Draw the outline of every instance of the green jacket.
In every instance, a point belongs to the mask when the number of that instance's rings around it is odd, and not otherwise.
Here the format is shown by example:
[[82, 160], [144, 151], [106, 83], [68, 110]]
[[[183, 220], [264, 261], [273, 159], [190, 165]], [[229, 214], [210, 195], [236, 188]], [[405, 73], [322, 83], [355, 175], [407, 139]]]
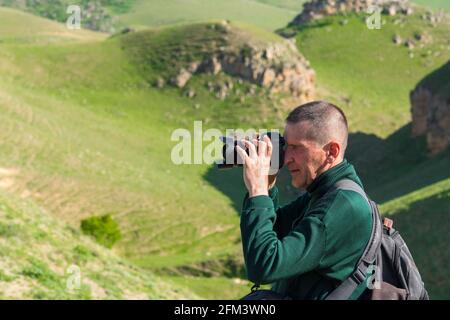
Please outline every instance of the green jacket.
[[[365, 199], [355, 191], [339, 190], [327, 193], [334, 183], [345, 178], [350, 179], [363, 186], [352, 165], [344, 159], [343, 162], [318, 176], [307, 188], [307, 192], [283, 208], [278, 206], [278, 187], [271, 188], [268, 196], [245, 197], [240, 222], [244, 259], [249, 280], [261, 284], [272, 284], [272, 290], [288, 295], [294, 299], [323, 299], [340, 283], [352, 273], [369, 240], [372, 226], [371, 210]], [[365, 288], [358, 288], [351, 298], [357, 298]]]

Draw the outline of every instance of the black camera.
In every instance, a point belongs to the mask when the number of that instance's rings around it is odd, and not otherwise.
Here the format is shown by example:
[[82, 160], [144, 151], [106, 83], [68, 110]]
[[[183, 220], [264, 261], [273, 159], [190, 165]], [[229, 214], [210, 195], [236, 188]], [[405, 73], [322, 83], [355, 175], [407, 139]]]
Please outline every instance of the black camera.
[[[238, 155], [235, 147], [239, 144], [247, 153], [249, 153], [248, 149], [241, 144], [240, 139], [233, 137], [221, 137], [221, 139], [224, 144], [222, 151], [222, 163], [218, 163], [218, 169], [226, 169], [243, 166], [242, 161]], [[266, 134], [269, 137], [272, 143], [273, 149], [272, 153], [271, 162], [270, 174], [275, 174], [280, 169], [281, 169], [284, 163], [284, 154], [285, 140], [278, 132], [274, 131], [270, 131], [259, 136], [258, 139], [261, 141]]]

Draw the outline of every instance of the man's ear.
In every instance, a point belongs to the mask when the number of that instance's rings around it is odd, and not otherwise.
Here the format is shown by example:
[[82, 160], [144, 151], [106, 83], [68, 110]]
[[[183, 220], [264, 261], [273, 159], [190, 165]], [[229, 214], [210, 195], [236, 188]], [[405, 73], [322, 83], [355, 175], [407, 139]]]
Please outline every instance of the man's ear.
[[326, 147], [327, 157], [327, 162], [329, 163], [333, 163], [339, 157], [341, 149], [340, 144], [336, 142], [332, 141], [325, 146]]

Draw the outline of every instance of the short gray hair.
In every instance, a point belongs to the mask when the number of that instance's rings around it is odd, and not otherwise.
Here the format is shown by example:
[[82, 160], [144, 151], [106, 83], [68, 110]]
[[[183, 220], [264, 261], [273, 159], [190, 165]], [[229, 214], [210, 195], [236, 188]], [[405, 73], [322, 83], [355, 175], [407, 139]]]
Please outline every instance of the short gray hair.
[[310, 127], [307, 133], [308, 139], [323, 144], [328, 143], [331, 138], [336, 137], [341, 141], [343, 152], [344, 152], [346, 148], [348, 139], [348, 124], [347, 119], [343, 111], [335, 105], [331, 103], [323, 101], [313, 101], [297, 107], [292, 111], [291, 111], [286, 119], [286, 123], [295, 124], [302, 122], [306, 122], [310, 124]]

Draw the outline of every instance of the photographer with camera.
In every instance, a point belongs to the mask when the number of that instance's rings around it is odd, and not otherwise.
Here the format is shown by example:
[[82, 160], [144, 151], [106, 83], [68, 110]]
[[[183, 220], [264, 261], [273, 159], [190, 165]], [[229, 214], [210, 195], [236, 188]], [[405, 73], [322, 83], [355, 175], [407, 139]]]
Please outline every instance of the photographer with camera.
[[[292, 177], [292, 185], [297, 188], [304, 188], [307, 192], [288, 205], [280, 207], [278, 203], [278, 192], [275, 175], [270, 176], [269, 171], [273, 147], [272, 143], [267, 135], [257, 140], [242, 140], [248, 152], [236, 145], [236, 151], [244, 162], [243, 178], [248, 192], [244, 200], [240, 223], [244, 257], [248, 278], [258, 286], [262, 284], [272, 284], [272, 290], [266, 299], [282, 298], [291, 299], [324, 299], [353, 272], [370, 239], [372, 227], [371, 209], [366, 199], [360, 194], [354, 191], [336, 188], [335, 184], [342, 179], [350, 180], [364, 188], [353, 166], [344, 157], [348, 136], [348, 127], [346, 117], [341, 109], [328, 102], [317, 101], [306, 104], [296, 108], [287, 116], [284, 134], [284, 164], [289, 170]], [[366, 287], [364, 283], [353, 292], [351, 299], [357, 299], [364, 291]]]

